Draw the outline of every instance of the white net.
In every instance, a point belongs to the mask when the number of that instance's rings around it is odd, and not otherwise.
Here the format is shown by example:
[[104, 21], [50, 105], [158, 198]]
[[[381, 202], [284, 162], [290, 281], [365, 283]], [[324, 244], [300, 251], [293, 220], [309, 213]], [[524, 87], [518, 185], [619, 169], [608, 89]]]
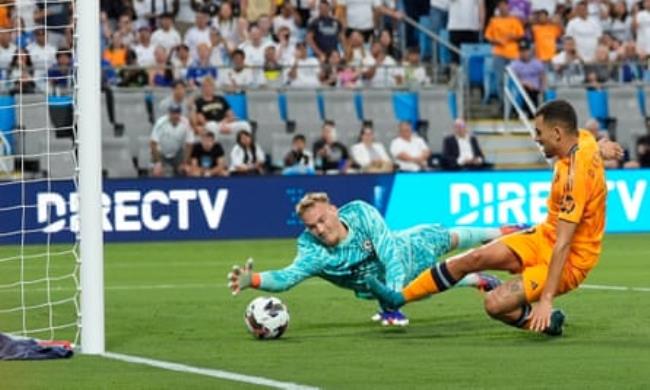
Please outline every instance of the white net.
[[77, 185], [76, 106], [76, 77], [74, 25], [74, 5], [72, 0], [35, 1], [17, 0], [0, 4], [0, 188], [0, 332], [46, 339], [65, 339], [77, 342], [79, 337], [79, 264], [76, 213], [78, 202], [74, 194]]

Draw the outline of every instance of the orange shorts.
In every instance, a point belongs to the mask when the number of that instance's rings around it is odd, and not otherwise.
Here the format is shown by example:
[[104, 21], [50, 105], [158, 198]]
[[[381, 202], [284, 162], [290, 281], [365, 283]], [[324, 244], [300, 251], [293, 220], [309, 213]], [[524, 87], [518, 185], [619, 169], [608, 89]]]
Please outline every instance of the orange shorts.
[[[541, 229], [534, 228], [529, 230], [523, 231], [500, 238], [500, 241], [513, 251], [520, 259], [523, 267], [522, 276], [526, 298], [529, 303], [539, 300], [547, 279], [554, 243], [542, 234]], [[571, 251], [566, 261], [556, 295], [560, 295], [570, 291], [578, 287], [581, 282], [586, 278], [588, 270], [581, 269], [572, 265], [572, 257], [584, 258], [584, 256]]]

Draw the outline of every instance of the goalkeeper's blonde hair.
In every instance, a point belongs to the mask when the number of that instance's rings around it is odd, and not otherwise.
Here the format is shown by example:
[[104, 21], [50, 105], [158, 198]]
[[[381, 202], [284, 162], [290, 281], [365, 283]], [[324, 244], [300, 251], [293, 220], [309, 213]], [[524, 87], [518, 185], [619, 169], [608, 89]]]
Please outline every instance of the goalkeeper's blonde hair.
[[296, 206], [296, 210], [297, 214], [301, 217], [308, 209], [312, 207], [317, 203], [325, 203], [329, 204], [330, 202], [329, 196], [324, 192], [311, 192], [313, 193], [308, 193], [298, 202]]

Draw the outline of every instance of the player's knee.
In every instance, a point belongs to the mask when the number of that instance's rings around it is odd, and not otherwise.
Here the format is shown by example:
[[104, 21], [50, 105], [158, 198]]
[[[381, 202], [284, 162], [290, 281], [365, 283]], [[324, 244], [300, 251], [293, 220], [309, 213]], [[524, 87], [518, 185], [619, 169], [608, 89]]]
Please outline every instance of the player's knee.
[[486, 294], [484, 301], [484, 308], [487, 314], [491, 317], [496, 318], [503, 314], [504, 310], [503, 303], [499, 296], [493, 292]]
[[468, 252], [465, 256], [464, 261], [461, 261], [465, 272], [469, 273], [472, 272], [480, 271], [485, 269], [485, 257], [482, 249], [481, 248], [474, 250]]

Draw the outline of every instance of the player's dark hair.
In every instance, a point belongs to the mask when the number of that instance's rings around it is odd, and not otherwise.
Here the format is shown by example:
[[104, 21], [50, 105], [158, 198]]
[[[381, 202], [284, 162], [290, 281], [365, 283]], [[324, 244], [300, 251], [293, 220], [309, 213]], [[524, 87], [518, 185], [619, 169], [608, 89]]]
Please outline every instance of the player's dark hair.
[[564, 100], [553, 100], [542, 105], [536, 112], [535, 117], [542, 117], [543, 122], [546, 124], [557, 125], [564, 128], [568, 132], [572, 134], [578, 134], [577, 121], [577, 116], [575, 111], [571, 104]]

